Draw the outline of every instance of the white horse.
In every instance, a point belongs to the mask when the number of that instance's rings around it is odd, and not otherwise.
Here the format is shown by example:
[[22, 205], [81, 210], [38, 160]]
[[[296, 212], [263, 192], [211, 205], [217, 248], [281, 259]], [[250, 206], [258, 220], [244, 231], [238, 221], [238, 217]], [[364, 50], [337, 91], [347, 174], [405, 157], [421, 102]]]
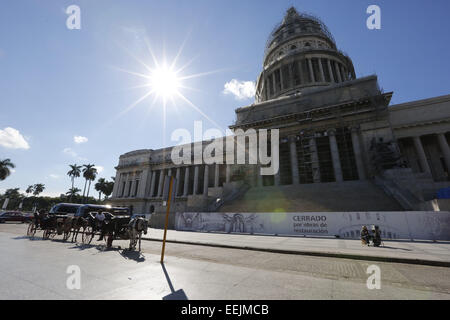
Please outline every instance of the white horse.
[[135, 250], [138, 241], [139, 239], [139, 251], [141, 251], [141, 241], [142, 233], [147, 234], [148, 225], [148, 221], [145, 218], [141, 217], [136, 217], [132, 219], [131, 219], [128, 225], [128, 231], [130, 242], [129, 250]]

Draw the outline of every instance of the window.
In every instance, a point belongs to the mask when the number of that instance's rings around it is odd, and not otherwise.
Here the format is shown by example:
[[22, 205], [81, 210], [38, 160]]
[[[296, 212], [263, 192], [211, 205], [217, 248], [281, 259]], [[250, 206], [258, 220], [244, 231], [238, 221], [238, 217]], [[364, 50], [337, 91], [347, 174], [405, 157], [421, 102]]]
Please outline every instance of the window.
[[281, 90], [281, 84], [280, 69], [278, 69], [274, 71], [275, 83], [275, 88], [276, 92], [282, 91]]
[[294, 45], [291, 45], [290, 50], [294, 50], [298, 48]]
[[322, 81], [319, 65], [319, 62], [318, 58], [312, 58], [311, 60], [313, 69], [314, 77], [315, 81], [317, 82]]
[[289, 65], [290, 69], [290, 73], [292, 78], [292, 82], [294, 86], [300, 85], [301, 84], [301, 80], [299, 71], [299, 67], [297, 63], [298, 62], [294, 62]]
[[325, 80], [327, 82], [331, 82], [331, 78], [328, 66], [327, 59], [321, 59], [322, 66], [323, 72], [324, 70]]
[[305, 59], [301, 61], [301, 66], [302, 82], [304, 83], [308, 83], [312, 82], [311, 76], [309, 70], [309, 68], [307, 59]]
[[132, 181], [130, 180], [129, 182], [127, 196], [130, 197], [131, 193]]
[[273, 77], [272, 74], [270, 74], [267, 79], [267, 86], [269, 90], [269, 94], [271, 97], [274, 93], [273, 81]]

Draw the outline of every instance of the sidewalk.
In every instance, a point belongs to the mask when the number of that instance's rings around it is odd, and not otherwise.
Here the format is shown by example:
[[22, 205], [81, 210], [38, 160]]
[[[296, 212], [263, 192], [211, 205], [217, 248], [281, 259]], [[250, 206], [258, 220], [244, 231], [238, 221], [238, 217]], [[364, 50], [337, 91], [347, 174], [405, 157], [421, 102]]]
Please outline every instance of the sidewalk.
[[[167, 230], [167, 242], [181, 243], [241, 249], [293, 254], [297, 254], [354, 259], [376, 261], [393, 262], [450, 267], [450, 242], [413, 241], [384, 241], [384, 247], [363, 247], [360, 240], [339, 239], [331, 238], [294, 237], [282, 236], [252, 235], [194, 232]], [[157, 241], [162, 241], [164, 230], [158, 229], [150, 229], [143, 239]]]

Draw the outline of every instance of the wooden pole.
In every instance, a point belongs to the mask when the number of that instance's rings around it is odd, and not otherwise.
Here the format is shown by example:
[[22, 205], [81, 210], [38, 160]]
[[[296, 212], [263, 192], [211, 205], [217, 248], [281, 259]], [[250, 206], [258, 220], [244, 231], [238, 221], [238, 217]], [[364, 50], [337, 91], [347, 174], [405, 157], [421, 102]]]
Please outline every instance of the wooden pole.
[[173, 185], [173, 178], [174, 177], [170, 176], [170, 180], [168, 197], [167, 204], [166, 214], [165, 225], [163, 240], [162, 250], [161, 255], [161, 261], [159, 262], [163, 263], [164, 259], [165, 247], [167, 230], [168, 226], [169, 217], [170, 207], [171, 197]]

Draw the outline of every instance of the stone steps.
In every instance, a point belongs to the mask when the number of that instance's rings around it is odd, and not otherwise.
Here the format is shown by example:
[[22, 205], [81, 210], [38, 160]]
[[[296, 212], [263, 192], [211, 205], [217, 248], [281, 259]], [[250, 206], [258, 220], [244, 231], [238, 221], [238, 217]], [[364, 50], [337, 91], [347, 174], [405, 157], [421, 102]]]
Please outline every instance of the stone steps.
[[370, 181], [347, 181], [349, 182], [311, 184], [279, 186], [257, 187], [250, 188], [243, 196], [223, 205], [220, 209], [221, 212], [308, 212], [371, 211], [402, 211], [403, 209], [396, 200], [389, 196], [380, 188]]

